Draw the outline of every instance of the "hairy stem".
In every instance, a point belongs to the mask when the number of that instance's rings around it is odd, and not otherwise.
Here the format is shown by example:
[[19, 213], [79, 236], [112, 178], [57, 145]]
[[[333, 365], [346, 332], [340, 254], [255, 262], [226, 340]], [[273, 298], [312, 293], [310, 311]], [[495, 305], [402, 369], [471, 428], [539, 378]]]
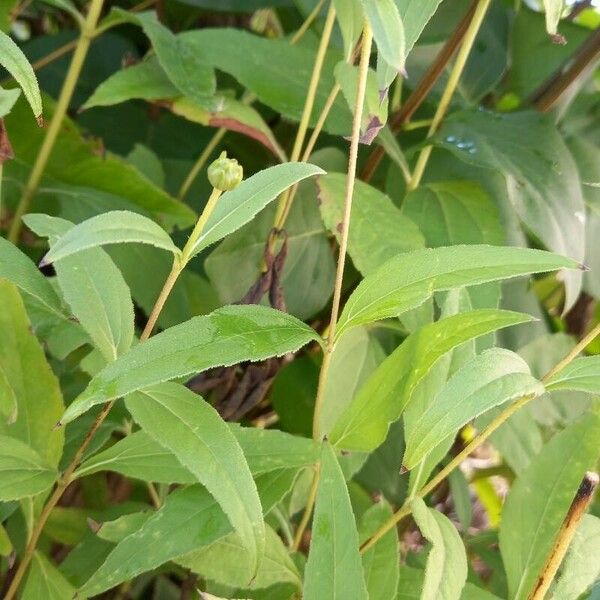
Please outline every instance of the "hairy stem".
[[[291, 162], [298, 161], [302, 150], [309, 124], [314, 104], [324, 62], [331, 35], [335, 21], [335, 7], [331, 1], [328, 11], [323, 31], [317, 52], [313, 69], [301, 118], [290, 157]], [[285, 214], [291, 191], [289, 188], [282, 195], [279, 201], [274, 221], [274, 229], [280, 230], [283, 215]]]
[[[426, 484], [416, 495], [423, 498], [432, 491], [457, 467], [495, 431], [502, 425], [515, 413], [537, 396], [533, 395], [526, 395], [517, 400], [497, 415], [487, 427], [474, 437], [472, 441]], [[600, 324], [593, 328], [563, 359], [542, 378], [542, 383], [546, 383], [575, 359], [594, 339], [600, 335]], [[378, 529], [374, 535], [361, 546], [361, 553], [365, 552], [375, 545], [386, 533], [405, 517], [411, 513], [411, 507], [407, 501], [388, 521]]]
[[[479, 0], [472, 19], [467, 30], [443, 93], [435, 113], [428, 133], [428, 137], [432, 136], [438, 129], [450, 105], [452, 98], [457, 87], [476, 37], [488, 8], [491, 0]], [[433, 148], [430, 144], [421, 149], [412, 177], [407, 187], [408, 191], [416, 189], [420, 183]]]
[[[468, 9], [454, 31], [424, 75], [400, 109], [390, 117], [390, 127], [393, 133], [399, 133], [424, 101], [445, 69], [463, 40], [477, 6], [478, 0], [473, 0]], [[371, 153], [365, 163], [360, 178], [368, 182], [373, 176], [385, 154], [383, 147], [377, 146]]]
[[91, 0], [89, 10], [81, 29], [81, 33], [55, 108], [54, 113], [30, 174], [17, 208], [9, 232], [8, 239], [16, 244], [19, 239], [22, 227], [22, 217], [27, 213], [32, 199], [36, 192], [53, 149], [80, 75], [103, 5], [103, 0]]
[[581, 521], [592, 499], [599, 482], [598, 473], [588, 472], [584, 477], [573, 500], [568, 512], [557, 535], [553, 548], [539, 577], [535, 588], [529, 596], [528, 600], [544, 600], [558, 570]]

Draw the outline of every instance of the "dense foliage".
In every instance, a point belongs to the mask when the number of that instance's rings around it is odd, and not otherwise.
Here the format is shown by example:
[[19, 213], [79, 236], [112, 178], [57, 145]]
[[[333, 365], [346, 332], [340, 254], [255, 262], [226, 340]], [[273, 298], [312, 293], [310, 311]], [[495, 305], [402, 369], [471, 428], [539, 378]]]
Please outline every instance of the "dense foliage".
[[590, 1], [548, 0], [148, 0], [133, 6], [125, 0], [5, 0], [0, 8], [0, 177], [0, 591], [5, 599], [109, 598], [305, 600], [571, 600], [600, 598], [600, 501], [594, 499], [600, 455], [600, 140], [600, 16]]

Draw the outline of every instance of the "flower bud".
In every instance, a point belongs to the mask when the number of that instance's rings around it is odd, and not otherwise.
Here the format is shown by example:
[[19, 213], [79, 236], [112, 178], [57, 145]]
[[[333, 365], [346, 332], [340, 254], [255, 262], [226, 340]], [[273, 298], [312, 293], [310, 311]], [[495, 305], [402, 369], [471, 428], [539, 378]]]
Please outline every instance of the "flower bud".
[[223, 151], [218, 159], [210, 164], [207, 171], [209, 181], [214, 188], [223, 191], [229, 191], [234, 189], [239, 185], [243, 178], [243, 168], [236, 159], [228, 159], [225, 151]]

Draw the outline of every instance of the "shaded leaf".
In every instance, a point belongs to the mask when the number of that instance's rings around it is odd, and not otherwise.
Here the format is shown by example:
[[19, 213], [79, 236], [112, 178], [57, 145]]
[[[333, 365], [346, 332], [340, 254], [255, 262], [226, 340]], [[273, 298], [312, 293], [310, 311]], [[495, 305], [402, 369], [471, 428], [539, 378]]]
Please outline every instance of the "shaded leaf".
[[600, 356], [577, 357], [546, 383], [546, 387], [548, 391], [557, 390], [573, 390], [595, 394], [600, 394]]
[[42, 598], [45, 600], [63, 600], [74, 597], [75, 593], [75, 589], [59, 570], [40, 552], [36, 551], [33, 556], [20, 598], [23, 600], [38, 600]]
[[[355, 184], [348, 244], [348, 252], [354, 264], [364, 276], [369, 274], [389, 259], [399, 254], [424, 247], [424, 240], [417, 226], [396, 207], [388, 197], [375, 188], [358, 180]], [[337, 172], [317, 178], [317, 183], [321, 214], [327, 227], [339, 239], [339, 225], [342, 221], [346, 176]], [[400, 230], [403, 235], [397, 235]]]

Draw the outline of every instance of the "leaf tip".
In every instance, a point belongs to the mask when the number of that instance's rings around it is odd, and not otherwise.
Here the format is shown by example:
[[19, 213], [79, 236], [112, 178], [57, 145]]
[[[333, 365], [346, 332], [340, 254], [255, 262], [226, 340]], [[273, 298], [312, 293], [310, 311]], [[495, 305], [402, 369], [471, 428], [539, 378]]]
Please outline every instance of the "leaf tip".
[[586, 264], [582, 263], [581, 262], [578, 266], [579, 269], [584, 272], [589, 272], [591, 269]]
[[400, 475], [403, 475], [409, 472], [409, 470], [405, 465], [401, 465], [401, 467], [399, 471]]
[[558, 33], [553, 33], [555, 34], [549, 34], [550, 39], [552, 42], [554, 44], [563, 46], [567, 44], [567, 39], [562, 34]]
[[35, 116], [36, 122], [38, 126], [38, 127], [42, 128], [45, 127], [45, 122], [44, 118], [42, 114], [40, 114]]

